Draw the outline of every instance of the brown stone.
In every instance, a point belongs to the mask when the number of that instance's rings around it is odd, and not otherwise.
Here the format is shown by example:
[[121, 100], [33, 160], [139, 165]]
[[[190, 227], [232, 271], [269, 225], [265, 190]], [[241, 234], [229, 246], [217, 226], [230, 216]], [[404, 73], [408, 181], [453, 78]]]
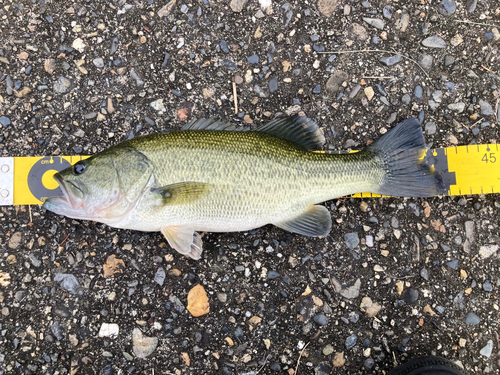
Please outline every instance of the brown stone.
[[187, 297], [188, 301], [187, 310], [190, 312], [192, 316], [197, 317], [204, 315], [209, 313], [210, 309], [208, 297], [206, 292], [204, 288], [200, 283], [190, 290]]
[[318, 0], [318, 9], [320, 13], [327, 17], [331, 17], [338, 6], [338, 0]]

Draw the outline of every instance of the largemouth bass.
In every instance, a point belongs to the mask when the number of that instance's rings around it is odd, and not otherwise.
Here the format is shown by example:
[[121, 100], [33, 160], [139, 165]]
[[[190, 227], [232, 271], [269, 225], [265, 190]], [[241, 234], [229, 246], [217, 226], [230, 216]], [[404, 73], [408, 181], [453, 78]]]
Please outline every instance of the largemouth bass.
[[76, 164], [54, 175], [65, 195], [48, 198], [43, 204], [46, 209], [72, 218], [98, 221], [113, 227], [143, 231], [161, 231], [173, 249], [194, 259], [199, 259], [202, 252], [202, 241], [198, 231], [221, 232], [244, 231], [271, 224], [291, 232], [314, 237], [328, 235], [332, 222], [329, 211], [318, 203], [358, 192], [370, 192], [387, 195], [410, 197], [427, 197], [439, 194], [441, 187], [441, 178], [418, 160], [425, 144], [420, 124], [415, 118], [406, 119], [361, 152], [347, 154], [333, 154], [313, 152], [321, 149], [325, 140], [316, 123], [305, 116], [296, 116], [274, 120], [256, 130], [240, 129], [213, 119], [203, 119], [192, 122], [179, 131], [141, 137], [121, 143]]

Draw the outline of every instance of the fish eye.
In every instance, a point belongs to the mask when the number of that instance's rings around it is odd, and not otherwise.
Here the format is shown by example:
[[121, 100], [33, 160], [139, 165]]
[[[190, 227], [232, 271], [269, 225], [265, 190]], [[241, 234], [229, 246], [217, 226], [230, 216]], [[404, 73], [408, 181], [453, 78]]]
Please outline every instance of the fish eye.
[[86, 164], [82, 163], [84, 162], [79, 162], [74, 165], [73, 170], [76, 175], [80, 175], [84, 173], [86, 169]]

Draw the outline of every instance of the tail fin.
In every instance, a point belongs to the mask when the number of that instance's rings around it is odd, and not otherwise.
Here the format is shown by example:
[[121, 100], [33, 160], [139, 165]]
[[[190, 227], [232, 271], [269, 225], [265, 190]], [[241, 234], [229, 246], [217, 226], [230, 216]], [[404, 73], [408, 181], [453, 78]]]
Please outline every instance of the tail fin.
[[422, 152], [426, 147], [420, 123], [414, 118], [408, 118], [400, 123], [385, 135], [369, 146], [368, 150], [374, 153], [381, 162], [382, 166], [386, 173], [376, 193], [384, 195], [411, 197], [428, 197], [442, 194], [444, 190], [443, 183], [440, 175], [432, 172], [429, 166], [419, 160]]

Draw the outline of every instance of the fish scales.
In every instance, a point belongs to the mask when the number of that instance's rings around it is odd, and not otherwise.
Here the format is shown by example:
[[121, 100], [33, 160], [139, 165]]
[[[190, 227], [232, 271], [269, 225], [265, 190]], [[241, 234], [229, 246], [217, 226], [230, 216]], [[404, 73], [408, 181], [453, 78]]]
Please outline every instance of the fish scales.
[[150, 136], [130, 141], [130, 145], [145, 155], [154, 165], [154, 173], [159, 185], [163, 186], [179, 181], [197, 181], [210, 184], [212, 188], [210, 194], [185, 206], [179, 206], [164, 213], [169, 221], [173, 217], [183, 217], [183, 222], [194, 222], [199, 231], [235, 231], [246, 230], [285, 219], [292, 209], [300, 213], [309, 205], [356, 192], [368, 190], [383, 174], [375, 168], [376, 162], [368, 155], [359, 153], [338, 155], [308, 152], [288, 142], [264, 133], [243, 132], [187, 131]]

